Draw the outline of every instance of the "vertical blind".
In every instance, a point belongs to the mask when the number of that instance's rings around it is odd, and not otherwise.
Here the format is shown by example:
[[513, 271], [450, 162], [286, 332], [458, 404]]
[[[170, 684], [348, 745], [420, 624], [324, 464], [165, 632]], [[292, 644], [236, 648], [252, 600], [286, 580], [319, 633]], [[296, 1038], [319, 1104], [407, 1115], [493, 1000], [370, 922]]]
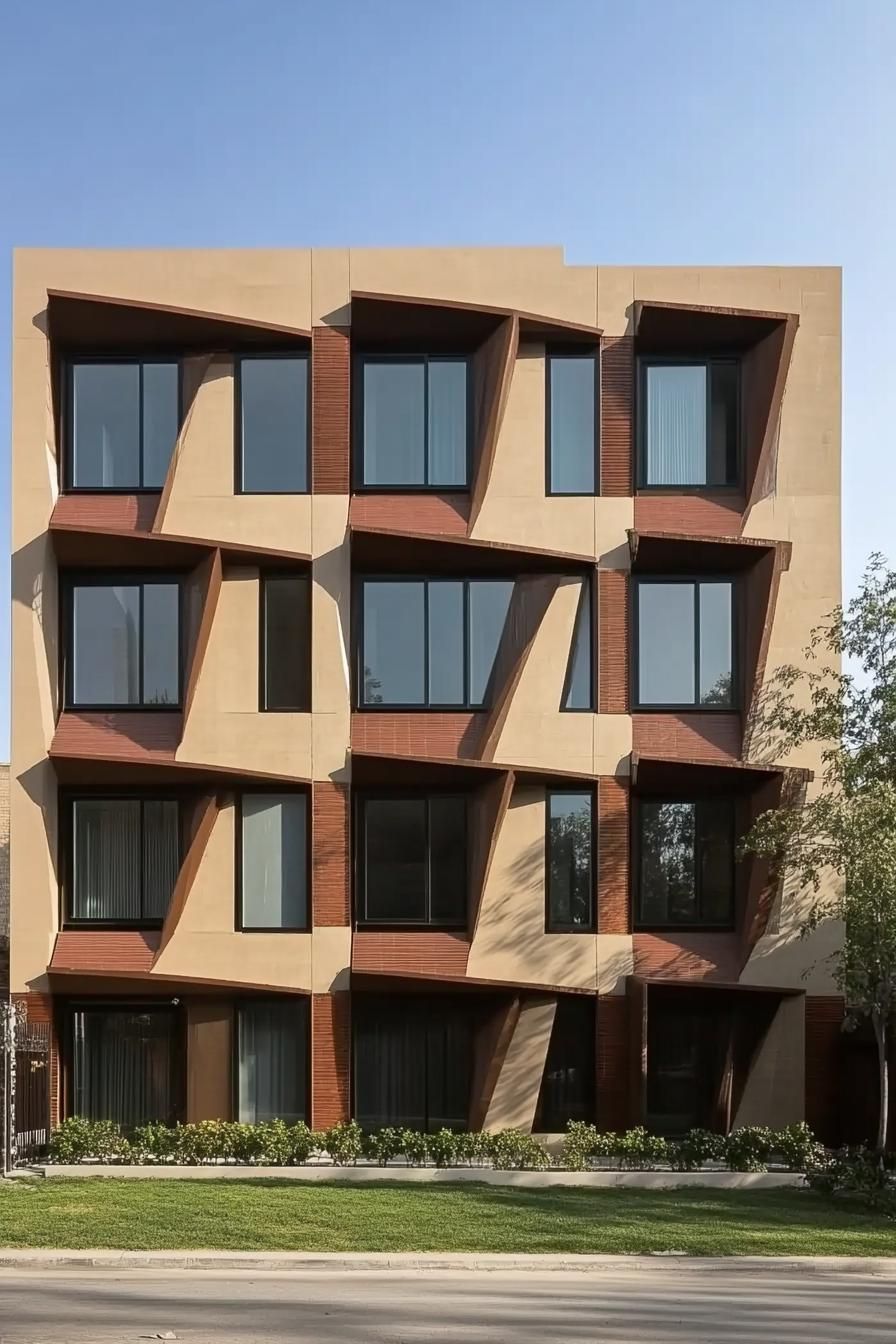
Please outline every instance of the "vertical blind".
[[304, 794], [244, 794], [242, 800], [242, 923], [244, 928], [277, 929], [302, 928], [307, 925], [307, 801]]
[[111, 922], [161, 921], [167, 911], [179, 867], [179, 807], [175, 800], [89, 798], [72, 800], [72, 887], [69, 910], [71, 919]]
[[647, 385], [647, 485], [700, 485], [706, 483], [706, 468], [707, 368], [700, 365], [649, 365], [646, 371]]
[[75, 1114], [94, 1120], [111, 1120], [127, 1129], [150, 1122], [173, 1123], [175, 1106], [173, 1073], [176, 1015], [172, 1009], [120, 1010], [98, 1008], [76, 1011], [73, 1016], [73, 1108]]
[[308, 1030], [307, 1003], [303, 1000], [257, 1001], [241, 1005], [238, 1011], [238, 1099], [239, 1121], [246, 1123], [256, 1123], [279, 1118], [290, 1123], [306, 1119], [307, 1034]]

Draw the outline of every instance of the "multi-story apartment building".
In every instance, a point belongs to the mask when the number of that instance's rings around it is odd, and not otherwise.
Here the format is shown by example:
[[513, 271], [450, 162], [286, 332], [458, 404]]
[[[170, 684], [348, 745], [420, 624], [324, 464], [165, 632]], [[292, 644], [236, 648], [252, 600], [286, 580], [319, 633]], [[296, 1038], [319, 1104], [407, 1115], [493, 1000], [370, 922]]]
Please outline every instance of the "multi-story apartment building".
[[836, 269], [647, 269], [566, 265], [558, 248], [500, 250], [20, 251], [15, 264], [13, 486], [12, 990], [35, 1019], [53, 1022], [53, 1112], [119, 1119], [294, 1118], [555, 1131], [584, 1116], [609, 1129], [643, 1122], [661, 1131], [807, 1119], [829, 1134], [840, 1005], [824, 958], [838, 929], [799, 939], [806, 894], [780, 886], [764, 862], [737, 859], [737, 839], [758, 812], [814, 782], [817, 758], [779, 760], [761, 719], [763, 689], [839, 598], [840, 278]]

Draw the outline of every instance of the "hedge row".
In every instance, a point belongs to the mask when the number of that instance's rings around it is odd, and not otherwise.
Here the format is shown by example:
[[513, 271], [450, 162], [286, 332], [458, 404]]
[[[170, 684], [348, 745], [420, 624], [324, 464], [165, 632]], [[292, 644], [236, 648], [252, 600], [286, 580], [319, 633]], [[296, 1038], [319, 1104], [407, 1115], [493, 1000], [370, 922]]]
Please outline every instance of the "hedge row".
[[189, 1165], [226, 1162], [251, 1165], [298, 1166], [315, 1157], [328, 1157], [335, 1165], [352, 1165], [362, 1158], [383, 1166], [399, 1158], [414, 1166], [477, 1166], [503, 1170], [542, 1170], [554, 1166], [574, 1171], [609, 1163], [634, 1171], [669, 1166], [678, 1171], [694, 1170], [708, 1163], [737, 1171], [764, 1171], [770, 1161], [800, 1172], [817, 1163], [820, 1149], [807, 1125], [799, 1124], [777, 1131], [751, 1125], [724, 1136], [696, 1129], [674, 1143], [639, 1128], [620, 1133], [601, 1133], [592, 1124], [570, 1122], [559, 1158], [555, 1160], [536, 1137], [516, 1131], [457, 1133], [444, 1128], [431, 1135], [410, 1129], [389, 1127], [366, 1134], [356, 1122], [338, 1124], [324, 1131], [314, 1131], [301, 1122], [290, 1126], [279, 1119], [255, 1125], [211, 1120], [172, 1127], [150, 1123], [125, 1135], [116, 1123], [71, 1117], [52, 1134], [47, 1158], [51, 1163], [70, 1164], [89, 1160], [125, 1164], [166, 1164]]

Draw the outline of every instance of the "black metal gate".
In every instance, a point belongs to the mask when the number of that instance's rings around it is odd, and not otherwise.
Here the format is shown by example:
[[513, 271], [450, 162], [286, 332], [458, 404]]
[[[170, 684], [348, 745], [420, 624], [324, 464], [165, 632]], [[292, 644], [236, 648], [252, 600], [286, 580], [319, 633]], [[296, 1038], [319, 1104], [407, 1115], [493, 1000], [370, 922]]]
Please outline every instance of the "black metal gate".
[[0, 1163], [6, 1169], [38, 1160], [45, 1152], [49, 1137], [50, 1113], [50, 1024], [29, 1022], [24, 1005], [0, 1005], [0, 1064], [2, 1068], [2, 1085], [0, 1091], [3, 1101], [3, 1139]]

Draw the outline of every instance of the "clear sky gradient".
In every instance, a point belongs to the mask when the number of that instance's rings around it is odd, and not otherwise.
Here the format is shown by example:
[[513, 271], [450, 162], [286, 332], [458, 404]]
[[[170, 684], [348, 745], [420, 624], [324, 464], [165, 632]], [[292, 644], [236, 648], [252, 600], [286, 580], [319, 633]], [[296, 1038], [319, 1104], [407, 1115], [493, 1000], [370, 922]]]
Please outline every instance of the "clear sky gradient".
[[[0, 422], [9, 436], [9, 255], [14, 246], [90, 247], [522, 244], [563, 244], [570, 263], [713, 264], [841, 264], [845, 294], [844, 571], [848, 591], [872, 548], [895, 558], [896, 480], [896, 380], [889, 324], [896, 300], [896, 8], [894, 0], [477, 0], [157, 0], [143, 6], [120, 0], [6, 0], [0, 7], [0, 303]], [[0, 757], [7, 753], [8, 637], [4, 620], [0, 648]], [[0, 479], [0, 528], [8, 530], [8, 450]]]

